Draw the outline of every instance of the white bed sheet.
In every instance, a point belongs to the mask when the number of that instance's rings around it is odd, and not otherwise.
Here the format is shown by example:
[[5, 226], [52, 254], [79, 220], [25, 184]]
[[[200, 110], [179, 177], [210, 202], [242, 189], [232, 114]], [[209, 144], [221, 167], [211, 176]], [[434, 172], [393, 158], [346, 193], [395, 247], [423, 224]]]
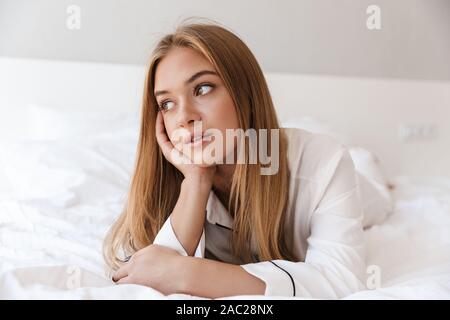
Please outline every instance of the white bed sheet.
[[[166, 296], [150, 288], [136, 285], [116, 285], [106, 278], [101, 253], [102, 240], [109, 226], [121, 210], [129, 181], [136, 142], [130, 134], [99, 137], [85, 140], [2, 142], [0, 159], [0, 299], [203, 299], [199, 297], [177, 294]], [[414, 299], [419, 298], [450, 299], [450, 179], [441, 178], [415, 179], [408, 177], [397, 177], [392, 179], [397, 186], [395, 191], [396, 203], [394, 211], [384, 222], [366, 231], [368, 247], [368, 265], [378, 265], [382, 287], [355, 293], [345, 299], [384, 299], [399, 298]], [[248, 298], [263, 299], [283, 297], [235, 296], [230, 299]]]

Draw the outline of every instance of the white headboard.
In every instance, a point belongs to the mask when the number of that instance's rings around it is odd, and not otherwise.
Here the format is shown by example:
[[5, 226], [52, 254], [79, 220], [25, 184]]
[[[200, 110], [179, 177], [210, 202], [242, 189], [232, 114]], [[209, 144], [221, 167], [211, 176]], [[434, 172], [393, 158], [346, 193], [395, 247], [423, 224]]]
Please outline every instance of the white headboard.
[[[267, 73], [266, 76], [281, 122], [293, 124], [298, 120], [306, 116], [325, 123], [334, 131], [342, 134], [346, 139], [345, 143], [354, 146], [361, 146], [371, 150], [378, 156], [388, 175], [435, 176], [450, 176], [450, 82], [416, 81], [389, 79], [355, 78], [330, 76]], [[145, 70], [144, 66], [95, 63], [82, 63], [61, 61], [0, 58], [0, 139], [8, 139], [20, 137], [24, 123], [20, 121], [26, 106], [34, 103], [71, 109], [98, 110], [128, 110], [134, 113], [139, 113]], [[402, 142], [399, 138], [399, 131], [403, 124], [408, 125], [433, 125], [432, 138]]]

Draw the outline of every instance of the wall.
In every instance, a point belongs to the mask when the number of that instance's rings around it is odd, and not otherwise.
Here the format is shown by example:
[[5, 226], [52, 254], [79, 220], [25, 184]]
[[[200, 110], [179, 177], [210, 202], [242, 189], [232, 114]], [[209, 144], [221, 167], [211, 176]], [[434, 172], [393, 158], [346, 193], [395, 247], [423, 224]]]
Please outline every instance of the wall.
[[[110, 62], [124, 64], [144, 64], [156, 38], [172, 29], [182, 18], [194, 15], [216, 19], [232, 29], [242, 37], [254, 52], [265, 71], [367, 77], [385, 77], [438, 80], [450, 80], [450, 1], [446, 0], [287, 0], [283, 1], [263, 0], [234, 0], [220, 1], [198, 0], [129, 0], [0, 0], [0, 55], [7, 56], [79, 61]], [[368, 16], [365, 9], [372, 4], [378, 5], [381, 10], [381, 30], [368, 30], [366, 23]], [[74, 4], [80, 7], [80, 29], [70, 30], [66, 27], [67, 7]]]

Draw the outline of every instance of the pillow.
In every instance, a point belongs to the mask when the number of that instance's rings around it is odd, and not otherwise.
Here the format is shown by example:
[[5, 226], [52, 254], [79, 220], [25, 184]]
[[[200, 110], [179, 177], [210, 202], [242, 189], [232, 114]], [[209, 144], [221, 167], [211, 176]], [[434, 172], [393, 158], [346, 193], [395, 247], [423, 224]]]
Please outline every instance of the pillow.
[[[61, 108], [46, 107], [34, 104], [27, 107], [27, 112], [22, 123], [28, 126], [27, 132], [21, 137], [0, 142], [0, 198], [6, 196], [28, 201], [49, 200], [57, 206], [67, 206], [81, 201], [96, 202], [100, 200], [117, 199], [126, 191], [135, 155], [135, 150], [139, 134], [138, 117], [133, 112], [65, 110]], [[100, 189], [102, 197], [98, 197]]]
[[0, 165], [2, 169], [4, 181], [7, 185], [7, 190], [0, 194], [0, 200], [3, 195], [24, 201], [31, 201], [35, 203], [48, 203], [60, 207], [72, 206], [79, 203], [88, 204], [96, 204], [106, 201], [116, 201], [126, 194], [134, 163], [136, 148], [136, 140], [129, 140], [116, 135], [112, 140], [93, 138], [72, 142], [47, 140], [39, 141], [18, 141], [6, 143], [0, 143]]
[[345, 144], [348, 145], [350, 140], [343, 134], [336, 132], [329, 126], [322, 122], [309, 116], [307, 116], [297, 119], [290, 119], [286, 121], [281, 121], [281, 127], [288, 128], [300, 128], [308, 131], [314, 133], [324, 134], [328, 135]]
[[328, 135], [347, 146], [355, 166], [356, 176], [358, 187], [358, 195], [361, 200], [364, 212], [363, 227], [368, 228], [383, 221], [393, 209], [393, 201], [388, 182], [383, 173], [380, 162], [376, 156], [370, 151], [361, 147], [353, 147], [349, 146], [349, 139], [343, 134], [337, 133], [324, 123], [313, 118], [308, 116], [298, 119], [285, 121], [280, 125], [283, 127], [301, 128], [310, 132]]
[[363, 228], [368, 228], [383, 221], [393, 210], [393, 200], [392, 195], [389, 189], [389, 184], [382, 170], [379, 159], [371, 152], [361, 147], [351, 147], [349, 151], [355, 166], [356, 176], [358, 187], [358, 194], [361, 200], [363, 207], [364, 214], [363, 223]]
[[[0, 160], [0, 199], [5, 195], [10, 193], [12, 187], [8, 177], [5, 171], [5, 169]], [[1, 147], [1, 143], [0, 145]]]
[[139, 116], [133, 112], [109, 111], [66, 110], [62, 108], [51, 107], [32, 104], [27, 107], [28, 136], [30, 140], [53, 140], [82, 139], [88, 137], [101, 136], [106, 134], [110, 135], [119, 132], [129, 131], [130, 136], [137, 136], [139, 128]]

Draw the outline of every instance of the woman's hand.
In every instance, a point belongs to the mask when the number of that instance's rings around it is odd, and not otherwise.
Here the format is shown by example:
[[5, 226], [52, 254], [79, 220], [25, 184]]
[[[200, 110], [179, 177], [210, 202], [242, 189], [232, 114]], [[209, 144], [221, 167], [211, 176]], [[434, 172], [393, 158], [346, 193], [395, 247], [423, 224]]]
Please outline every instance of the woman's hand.
[[184, 269], [181, 265], [183, 257], [175, 250], [162, 246], [152, 244], [136, 252], [127, 263], [117, 270], [113, 276], [113, 280], [118, 284], [136, 284], [150, 287], [166, 295], [181, 292], [182, 284], [184, 280], [180, 277]]
[[194, 164], [192, 162], [189, 158], [180, 151], [176, 149], [168, 137], [165, 129], [163, 117], [160, 111], [159, 113], [158, 111], [155, 128], [156, 132], [156, 138], [159, 145], [165, 158], [171, 163], [183, 174], [186, 179], [192, 179], [190, 178], [198, 179], [208, 182], [212, 184], [213, 178], [216, 171], [216, 166], [214, 165], [205, 167]]

